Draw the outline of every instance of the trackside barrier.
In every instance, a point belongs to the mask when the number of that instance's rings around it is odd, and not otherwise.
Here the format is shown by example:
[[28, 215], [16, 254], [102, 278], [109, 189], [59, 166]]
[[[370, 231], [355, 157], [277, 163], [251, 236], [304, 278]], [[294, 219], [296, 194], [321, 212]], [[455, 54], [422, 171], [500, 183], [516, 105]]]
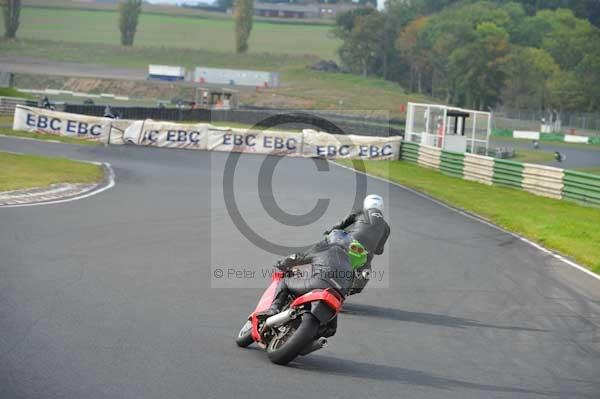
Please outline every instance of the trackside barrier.
[[383, 159], [395, 160], [400, 158], [400, 137], [382, 137], [332, 134], [306, 129], [297, 132], [287, 131], [239, 129], [217, 127], [207, 123], [186, 124], [148, 120], [119, 120], [59, 112], [38, 108], [18, 106], [14, 114], [13, 129], [18, 130], [82, 138], [112, 144], [130, 144], [146, 146], [232, 152], [238, 152], [289, 156], [318, 157], [331, 159], [346, 158], [354, 158], [378, 160]]
[[464, 162], [463, 175], [465, 179], [475, 181], [489, 185], [491, 185], [494, 173], [494, 158], [486, 156], [483, 156], [466, 153], [464, 155]]
[[22, 98], [6, 97], [0, 96], [0, 115], [9, 115], [14, 113], [16, 107], [19, 105], [35, 106], [37, 103], [37, 101], [31, 100], [27, 100]]
[[442, 150], [441, 155], [440, 171], [445, 174], [456, 177], [463, 177], [464, 161], [464, 154], [460, 153], [456, 153]]
[[418, 162], [419, 156], [419, 151], [420, 145], [415, 143], [403, 141], [401, 147], [401, 158], [407, 161], [414, 162]]
[[522, 185], [523, 189], [532, 193], [542, 196], [558, 199], [562, 199], [563, 179], [564, 171], [559, 168], [530, 164], [524, 164]]
[[600, 206], [600, 176], [542, 165], [528, 164], [466, 153], [464, 154], [445, 151], [441, 151], [438, 166], [435, 166], [436, 154], [429, 146], [408, 142], [402, 142], [400, 159], [438, 170], [443, 173], [452, 176], [487, 184], [500, 185], [524, 190], [534, 194], [551, 198], [571, 200], [583, 204]]
[[522, 163], [500, 159], [495, 159], [494, 164], [494, 174], [492, 180], [493, 184], [504, 185], [516, 188], [522, 188], [523, 172], [524, 166]]
[[439, 170], [440, 165], [441, 149], [439, 148], [426, 145], [421, 145], [419, 152], [418, 163], [419, 165]]
[[584, 173], [566, 170], [565, 171], [563, 181], [563, 198], [589, 204], [600, 205], [600, 176]]

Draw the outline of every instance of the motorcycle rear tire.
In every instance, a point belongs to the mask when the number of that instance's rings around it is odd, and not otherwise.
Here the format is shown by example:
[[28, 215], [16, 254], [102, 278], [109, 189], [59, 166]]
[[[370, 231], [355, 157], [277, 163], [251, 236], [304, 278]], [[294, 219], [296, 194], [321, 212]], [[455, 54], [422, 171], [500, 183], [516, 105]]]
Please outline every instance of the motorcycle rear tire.
[[303, 349], [313, 342], [316, 337], [320, 324], [318, 320], [310, 313], [304, 313], [302, 316], [302, 320], [299, 326], [290, 338], [280, 346], [276, 348], [273, 347], [277, 344], [277, 340], [273, 339], [269, 344], [267, 348], [267, 353], [270, 360], [275, 364], [284, 365], [295, 359]]

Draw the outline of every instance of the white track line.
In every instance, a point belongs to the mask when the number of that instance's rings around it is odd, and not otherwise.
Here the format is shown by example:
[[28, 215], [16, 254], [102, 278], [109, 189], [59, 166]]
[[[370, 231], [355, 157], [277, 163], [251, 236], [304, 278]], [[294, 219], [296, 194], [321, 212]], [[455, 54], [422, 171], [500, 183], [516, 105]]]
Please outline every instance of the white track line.
[[450, 205], [434, 198], [426, 194], [403, 185], [365, 172], [359, 171], [347, 166], [330, 161], [328, 161], [329, 163], [345, 169], [350, 170], [356, 173], [360, 173], [374, 179], [397, 186], [414, 194], [431, 201], [446, 208], [462, 215], [508, 234], [524, 242], [566, 264], [600, 281], [600, 275], [597, 274], [557, 253], [542, 246], [516, 233], [507, 230], [480, 217]]
[[110, 163], [105, 163], [86, 161], [80, 161], [99, 165], [103, 165], [108, 171], [108, 184], [96, 189], [81, 195], [69, 198], [58, 200], [43, 202], [27, 204], [20, 204], [0, 206], [0, 209], [7, 208], [29, 207], [34, 206], [39, 206], [55, 204], [65, 203], [83, 199], [99, 194], [115, 186], [115, 179], [114, 172]]

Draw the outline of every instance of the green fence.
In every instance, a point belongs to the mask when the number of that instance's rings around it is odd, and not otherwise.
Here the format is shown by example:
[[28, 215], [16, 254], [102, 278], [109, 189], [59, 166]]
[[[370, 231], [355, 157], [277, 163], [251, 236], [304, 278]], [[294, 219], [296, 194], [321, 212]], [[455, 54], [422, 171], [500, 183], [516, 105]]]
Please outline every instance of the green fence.
[[563, 180], [564, 184], [563, 191], [563, 198], [570, 199], [575, 201], [597, 205], [600, 205], [600, 176], [584, 173], [566, 170]]
[[493, 183], [503, 185], [509, 186], [517, 188], [522, 188], [523, 171], [524, 167], [522, 163], [500, 159], [494, 159], [494, 172], [492, 180]]

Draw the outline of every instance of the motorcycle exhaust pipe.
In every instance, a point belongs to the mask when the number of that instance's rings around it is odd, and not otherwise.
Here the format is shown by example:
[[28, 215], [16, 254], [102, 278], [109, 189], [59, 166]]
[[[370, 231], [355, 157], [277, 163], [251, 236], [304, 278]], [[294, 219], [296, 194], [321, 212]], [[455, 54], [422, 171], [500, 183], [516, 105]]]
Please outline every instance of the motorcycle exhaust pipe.
[[265, 325], [272, 328], [279, 326], [288, 322], [295, 317], [295, 309], [289, 309], [279, 313], [270, 317], [265, 321]]
[[308, 346], [301, 351], [299, 354], [303, 356], [313, 352], [322, 348], [326, 345], [327, 341], [326, 337], [321, 337], [314, 341]]

